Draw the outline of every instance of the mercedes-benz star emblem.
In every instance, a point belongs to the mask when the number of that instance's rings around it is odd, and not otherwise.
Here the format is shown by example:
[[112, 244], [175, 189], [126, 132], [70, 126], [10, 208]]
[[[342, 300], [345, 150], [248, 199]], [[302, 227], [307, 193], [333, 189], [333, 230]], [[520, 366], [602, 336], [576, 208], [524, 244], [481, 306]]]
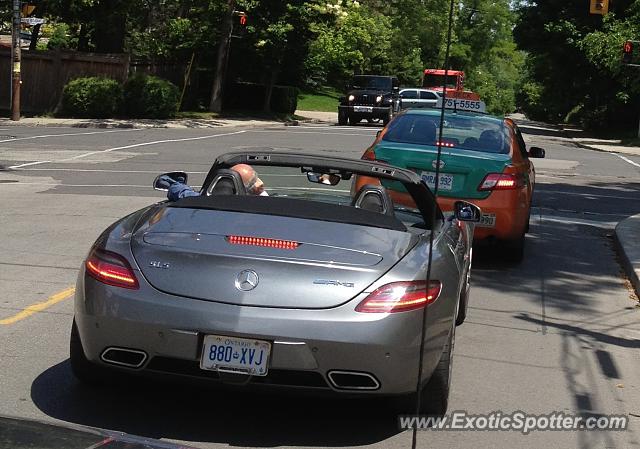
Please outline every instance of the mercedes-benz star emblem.
[[251, 270], [245, 270], [236, 275], [235, 285], [238, 290], [243, 291], [249, 291], [254, 289], [258, 285], [259, 281], [259, 276], [255, 271]]
[[[432, 166], [435, 170], [436, 167], [437, 169], [438, 163], [437, 159], [432, 162]], [[440, 169], [444, 168], [445, 164], [446, 163], [442, 160], [440, 160], [439, 167]]]

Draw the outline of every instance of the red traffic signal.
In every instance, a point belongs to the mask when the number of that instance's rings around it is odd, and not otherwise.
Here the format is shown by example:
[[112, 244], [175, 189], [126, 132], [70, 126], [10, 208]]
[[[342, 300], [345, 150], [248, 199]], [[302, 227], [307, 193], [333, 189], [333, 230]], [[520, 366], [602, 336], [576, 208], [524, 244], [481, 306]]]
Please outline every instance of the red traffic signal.
[[247, 24], [247, 15], [245, 14], [240, 14], [239, 17], [238, 21], [239, 25], [245, 27]]
[[625, 64], [631, 64], [632, 62], [633, 57], [634, 43], [631, 41], [627, 41], [624, 43], [623, 50], [623, 55], [622, 62]]

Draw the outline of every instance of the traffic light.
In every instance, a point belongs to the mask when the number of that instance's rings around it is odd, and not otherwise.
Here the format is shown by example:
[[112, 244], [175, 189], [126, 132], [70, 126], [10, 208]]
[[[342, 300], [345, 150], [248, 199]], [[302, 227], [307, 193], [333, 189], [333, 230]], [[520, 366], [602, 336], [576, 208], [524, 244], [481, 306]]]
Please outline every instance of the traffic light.
[[246, 33], [248, 22], [248, 17], [246, 13], [238, 11], [239, 12], [235, 12], [236, 20], [235, 27], [235, 34], [241, 36], [242, 36]]
[[633, 62], [633, 58], [634, 42], [632, 41], [626, 41], [623, 46], [623, 50], [622, 63], [625, 64], [630, 64]]
[[610, 0], [590, 0], [590, 14], [593, 14], [604, 15], [608, 13], [609, 1]]

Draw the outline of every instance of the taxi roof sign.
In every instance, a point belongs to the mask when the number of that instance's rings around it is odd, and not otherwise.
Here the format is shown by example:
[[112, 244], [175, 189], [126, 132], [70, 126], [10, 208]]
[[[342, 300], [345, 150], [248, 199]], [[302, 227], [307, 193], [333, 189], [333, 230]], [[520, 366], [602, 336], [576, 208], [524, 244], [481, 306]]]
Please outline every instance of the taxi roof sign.
[[[478, 100], [474, 100], [451, 98], [447, 98], [444, 100], [445, 104], [445, 109], [457, 111], [475, 112], [486, 113], [486, 104], [482, 101]], [[443, 99], [441, 97], [437, 103], [435, 107], [438, 108], [442, 108], [443, 103]]]

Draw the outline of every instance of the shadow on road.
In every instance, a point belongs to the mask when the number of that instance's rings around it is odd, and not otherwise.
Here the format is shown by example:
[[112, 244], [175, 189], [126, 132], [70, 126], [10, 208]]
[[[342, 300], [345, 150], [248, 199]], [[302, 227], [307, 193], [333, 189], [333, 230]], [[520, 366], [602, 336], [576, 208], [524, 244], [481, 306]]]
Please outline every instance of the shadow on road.
[[187, 441], [219, 443], [242, 447], [294, 445], [307, 446], [353, 446], [371, 444], [384, 440], [398, 433], [397, 416], [386, 400], [352, 400], [288, 395], [225, 391], [207, 386], [178, 384], [173, 382], [151, 381], [135, 378], [120, 385], [90, 388], [78, 383], [72, 375], [68, 360], [48, 369], [37, 377], [31, 386], [31, 397], [35, 405], [48, 416], [62, 421], [124, 432], [139, 436]]

